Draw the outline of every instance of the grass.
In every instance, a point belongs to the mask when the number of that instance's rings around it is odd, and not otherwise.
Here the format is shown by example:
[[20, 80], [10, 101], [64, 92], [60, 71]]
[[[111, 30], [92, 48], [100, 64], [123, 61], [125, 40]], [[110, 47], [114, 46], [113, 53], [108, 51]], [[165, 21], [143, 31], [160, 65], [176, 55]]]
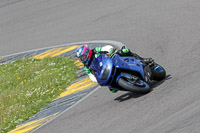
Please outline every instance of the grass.
[[11, 63], [5, 64], [0, 65], [0, 132], [3, 133], [9, 131], [19, 124], [26, 120], [31, 116], [40, 110], [41, 107], [43, 107], [49, 103], [63, 91], [76, 77], [76, 72], [77, 68], [74, 64], [73, 60], [62, 57], [56, 57], [52, 58], [47, 58], [39, 60], [34, 59], [30, 59], [26, 60], [22, 59], [17, 60]]

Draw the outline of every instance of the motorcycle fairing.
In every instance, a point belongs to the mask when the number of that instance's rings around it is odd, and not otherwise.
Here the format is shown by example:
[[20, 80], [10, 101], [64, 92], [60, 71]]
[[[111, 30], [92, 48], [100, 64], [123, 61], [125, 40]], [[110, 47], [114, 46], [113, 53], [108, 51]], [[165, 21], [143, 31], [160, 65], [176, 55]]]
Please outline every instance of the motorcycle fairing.
[[114, 65], [116, 68], [132, 71], [139, 72], [141, 75], [143, 79], [144, 77], [144, 70], [142, 65], [139, 59], [137, 59], [133, 57], [128, 56], [126, 57], [121, 57], [120, 55], [116, 54], [113, 58]]
[[108, 84], [110, 80], [108, 79], [110, 79], [113, 68], [113, 63], [111, 58], [105, 54], [103, 54], [93, 60], [90, 66], [92, 70], [93, 70], [96, 77], [98, 83], [103, 86], [103, 85], [107, 85]]

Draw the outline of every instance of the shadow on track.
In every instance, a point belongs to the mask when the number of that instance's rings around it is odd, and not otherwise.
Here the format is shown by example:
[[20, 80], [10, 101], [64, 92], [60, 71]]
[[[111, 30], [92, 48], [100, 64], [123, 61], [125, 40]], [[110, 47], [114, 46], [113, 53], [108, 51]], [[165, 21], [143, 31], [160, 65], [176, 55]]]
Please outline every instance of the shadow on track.
[[128, 100], [132, 98], [137, 98], [142, 96], [146, 94], [139, 94], [132, 92], [127, 92], [127, 93], [120, 96], [114, 99], [115, 100], [121, 102]]
[[[128, 100], [132, 98], [136, 98], [141, 97], [144, 95], [147, 95], [145, 94], [138, 94], [133, 92], [129, 92], [127, 93], [122, 95], [114, 99], [115, 100], [121, 102]], [[165, 82], [165, 80], [168, 80], [172, 78], [171, 75], [167, 75], [164, 80], [159, 81], [160, 82], [153, 81], [151, 84], [152, 91], [151, 89], [152, 92], [153, 90], [153, 89]]]

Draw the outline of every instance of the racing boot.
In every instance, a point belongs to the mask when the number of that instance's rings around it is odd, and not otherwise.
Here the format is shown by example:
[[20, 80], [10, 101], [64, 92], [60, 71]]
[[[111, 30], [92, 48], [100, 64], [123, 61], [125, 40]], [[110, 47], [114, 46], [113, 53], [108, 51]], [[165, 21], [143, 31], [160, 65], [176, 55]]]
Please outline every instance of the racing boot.
[[109, 89], [112, 93], [116, 93], [118, 90], [113, 89], [109, 88]]
[[146, 64], [148, 65], [153, 63], [155, 61], [151, 58], [143, 58], [142, 61]]

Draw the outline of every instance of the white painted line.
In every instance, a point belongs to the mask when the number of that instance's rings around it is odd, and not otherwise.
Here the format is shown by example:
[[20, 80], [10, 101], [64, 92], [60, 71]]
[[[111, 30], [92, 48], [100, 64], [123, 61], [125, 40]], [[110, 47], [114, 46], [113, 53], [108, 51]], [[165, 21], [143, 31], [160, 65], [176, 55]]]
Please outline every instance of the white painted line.
[[0, 57], [0, 58], [9, 57], [7, 56], [12, 56], [20, 54], [24, 54], [25, 53], [37, 51], [45, 49], [55, 48], [64, 46], [73, 45], [89, 44], [94, 43], [99, 44], [97, 43], [102, 44], [109, 44], [117, 46], [120, 48], [126, 44], [123, 44], [123, 43], [111, 40], [94, 40], [92, 41], [88, 41], [78, 42], [72, 43], [62, 44], [54, 46], [47, 47], [36, 49], [23, 52], [16, 53], [3, 56]]
[[31, 131], [30, 133], [32, 133], [36, 131], [45, 125], [46, 125], [50, 122], [52, 121], [66, 112], [72, 108], [77, 105], [81, 102], [83, 101], [88, 97], [98, 90], [98, 89], [102, 87], [100, 86], [98, 86], [98, 87], [93, 90], [94, 91], [88, 92], [90, 93], [85, 96], [85, 97], [78, 101], [74, 104], [62, 112], [57, 115], [51, 119], [45, 122], [45, 123]]

